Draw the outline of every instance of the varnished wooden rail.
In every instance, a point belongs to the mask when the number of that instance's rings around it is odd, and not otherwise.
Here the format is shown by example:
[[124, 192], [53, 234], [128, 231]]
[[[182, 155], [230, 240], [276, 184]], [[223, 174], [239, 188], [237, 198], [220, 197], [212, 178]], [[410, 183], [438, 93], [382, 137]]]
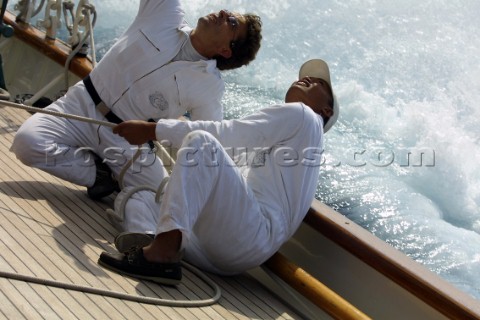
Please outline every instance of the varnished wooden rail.
[[269, 269], [289, 285], [325, 312], [335, 319], [349, 320], [358, 319], [371, 319], [369, 317], [318, 280], [296, 265], [279, 252], [277, 252], [268, 260], [263, 264]]
[[[15, 21], [15, 16], [6, 10], [4, 18], [4, 22], [12, 26], [14, 30], [15, 37], [23, 41], [41, 52], [46, 56], [63, 66], [67, 60], [70, 51], [70, 47], [62, 41], [58, 39], [54, 40], [49, 40], [45, 39], [45, 34], [36, 28], [24, 23]], [[74, 57], [70, 64], [70, 71], [79, 77], [82, 78], [89, 74], [92, 69], [92, 64], [90, 60], [84, 57]]]

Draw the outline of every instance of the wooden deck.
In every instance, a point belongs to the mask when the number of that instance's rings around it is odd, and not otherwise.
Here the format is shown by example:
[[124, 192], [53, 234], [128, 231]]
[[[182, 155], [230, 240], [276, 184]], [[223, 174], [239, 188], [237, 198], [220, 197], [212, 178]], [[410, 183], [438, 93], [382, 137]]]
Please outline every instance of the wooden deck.
[[[117, 232], [106, 217], [105, 209], [112, 206], [113, 197], [101, 203], [90, 200], [86, 195], [85, 188], [68, 183], [41, 171], [30, 168], [18, 162], [9, 150], [13, 138], [20, 124], [28, 117], [29, 113], [9, 108], [0, 108], [0, 271], [13, 273], [143, 296], [170, 299], [206, 299], [212, 295], [212, 290], [189, 271], [185, 271], [182, 284], [177, 287], [160, 286], [153, 283], [120, 276], [99, 266], [97, 260], [101, 251], [114, 251], [113, 240]], [[211, 306], [196, 308], [167, 307], [128, 301], [5, 278], [0, 278], [0, 318], [13, 319], [204, 319], [299, 319], [300, 317], [248, 275], [222, 277], [209, 275], [222, 288], [222, 296], [218, 303]]]

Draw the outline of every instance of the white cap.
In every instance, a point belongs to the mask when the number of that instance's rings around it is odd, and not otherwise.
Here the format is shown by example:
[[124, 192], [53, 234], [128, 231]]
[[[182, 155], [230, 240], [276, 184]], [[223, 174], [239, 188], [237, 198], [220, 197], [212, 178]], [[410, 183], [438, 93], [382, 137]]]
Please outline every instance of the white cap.
[[325, 133], [334, 125], [338, 118], [339, 112], [339, 107], [337, 99], [335, 95], [331, 84], [329, 68], [326, 62], [320, 59], [313, 59], [305, 62], [301, 67], [299, 73], [299, 79], [309, 76], [310, 77], [318, 78], [322, 79], [327, 82], [332, 90], [333, 98], [333, 114], [324, 126], [324, 131]]

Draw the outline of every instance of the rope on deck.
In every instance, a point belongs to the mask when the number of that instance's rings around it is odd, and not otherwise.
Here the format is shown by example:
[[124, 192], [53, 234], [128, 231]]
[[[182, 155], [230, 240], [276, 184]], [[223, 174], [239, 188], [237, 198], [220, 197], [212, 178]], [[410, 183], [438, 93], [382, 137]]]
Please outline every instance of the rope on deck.
[[54, 280], [38, 278], [33, 276], [18, 274], [12, 272], [0, 271], [0, 277], [15, 280], [33, 283], [63, 289], [98, 295], [136, 302], [156, 305], [176, 307], [200, 307], [212, 305], [218, 302], [221, 296], [221, 290], [218, 285], [202, 272], [192, 265], [182, 261], [182, 266], [189, 270], [207, 284], [215, 292], [212, 298], [193, 300], [175, 300], [141, 296], [124, 293], [103, 289], [62, 282]]
[[[9, 272], [4, 271], [0, 271], [0, 277], [21, 281], [29, 282], [58, 288], [105, 296], [142, 303], [176, 307], [198, 307], [211, 305], [217, 303], [221, 296], [221, 290], [218, 285], [197, 268], [192, 265], [182, 261], [182, 266], [189, 270], [207, 284], [214, 292], [213, 298], [199, 300], [174, 300], [132, 295], [108, 290], [62, 282]], [[0, 106], [12, 107], [25, 110], [31, 112], [36, 112], [66, 118], [113, 128], [116, 124], [110, 122], [69, 114], [44, 109], [6, 101], [0, 101]], [[159, 144], [157, 145], [167, 158], [174, 164], [174, 161], [162, 146]], [[163, 190], [164, 183], [161, 183], [159, 189]], [[126, 170], [122, 170], [122, 177]]]

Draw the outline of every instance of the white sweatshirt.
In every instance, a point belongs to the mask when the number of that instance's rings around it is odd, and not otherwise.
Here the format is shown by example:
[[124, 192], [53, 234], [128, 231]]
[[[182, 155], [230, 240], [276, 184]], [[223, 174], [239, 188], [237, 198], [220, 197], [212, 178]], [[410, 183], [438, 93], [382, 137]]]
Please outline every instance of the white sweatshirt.
[[307, 212], [314, 197], [317, 184], [323, 149], [323, 119], [312, 111], [309, 107], [301, 103], [288, 103], [263, 109], [256, 113], [242, 119], [230, 120], [224, 120], [220, 122], [206, 121], [185, 122], [169, 119], [162, 119], [157, 123], [156, 132], [157, 141], [167, 142], [176, 148], [180, 147], [183, 138], [190, 132], [197, 130], [207, 131], [217, 138], [224, 148], [246, 148], [249, 152], [254, 150], [254, 157], [249, 157], [249, 164], [240, 168], [248, 183], [256, 195], [264, 213], [270, 217], [275, 235], [272, 236], [281, 244], [290, 238], [299, 226]]
[[178, 0], [141, 0], [138, 15], [133, 22], [92, 71], [90, 75], [92, 82], [100, 97], [111, 110], [123, 120], [134, 119], [143, 119], [177, 118], [187, 111], [191, 113], [192, 120], [204, 119], [221, 120], [223, 116], [221, 101], [224, 91], [224, 83], [214, 60], [196, 61], [183, 61], [171, 62], [188, 39], [191, 29], [184, 20], [184, 12]]

